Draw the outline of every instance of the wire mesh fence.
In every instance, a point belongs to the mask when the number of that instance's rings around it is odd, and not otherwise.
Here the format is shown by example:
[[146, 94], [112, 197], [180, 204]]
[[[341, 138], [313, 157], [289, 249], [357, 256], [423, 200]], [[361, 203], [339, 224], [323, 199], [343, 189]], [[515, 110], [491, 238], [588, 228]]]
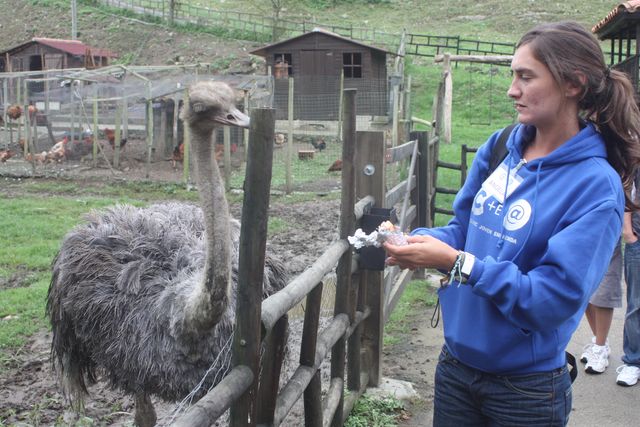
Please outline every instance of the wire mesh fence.
[[[180, 148], [183, 143], [182, 123], [179, 119], [179, 111], [188, 86], [197, 80], [210, 79], [225, 81], [238, 90], [238, 107], [244, 111], [259, 107], [270, 107], [273, 103], [272, 78], [265, 76], [228, 76], [212, 75], [206, 65], [173, 67], [128, 67], [116, 66], [93, 70], [52, 70], [40, 72], [6, 73], [1, 77], [0, 106], [4, 123], [0, 131], [0, 148], [10, 153], [14, 161], [1, 164], [5, 172], [12, 166], [18, 169], [30, 169], [29, 173], [56, 174], [82, 170], [88, 175], [93, 174], [133, 179], [172, 180], [189, 180], [190, 168], [181, 166], [184, 155]], [[234, 153], [241, 150], [246, 139], [243, 131], [235, 129], [228, 133]]]
[[[357, 89], [357, 131], [384, 132], [387, 143], [391, 144], [395, 92], [389, 79], [344, 79], [321, 76], [281, 80], [268, 76], [211, 75], [208, 66], [132, 67], [114, 66], [93, 70], [52, 70], [39, 72], [5, 73], [0, 79], [0, 107], [4, 123], [0, 130], [0, 150], [12, 153], [9, 160], [0, 164], [0, 173], [17, 175], [88, 176], [133, 180], [191, 182], [191, 166], [185, 163], [182, 123], [179, 119], [179, 112], [187, 87], [196, 80], [211, 79], [226, 81], [239, 92], [238, 107], [245, 111], [260, 107], [276, 108], [276, 127], [272, 189], [286, 191], [308, 191], [324, 193], [340, 189], [342, 144], [341, 95], [343, 88]], [[217, 156], [229, 189], [242, 189], [245, 169], [245, 150], [249, 131], [233, 128], [217, 134], [217, 151], [228, 150], [229, 156]], [[32, 112], [11, 119], [10, 112], [15, 107]]]

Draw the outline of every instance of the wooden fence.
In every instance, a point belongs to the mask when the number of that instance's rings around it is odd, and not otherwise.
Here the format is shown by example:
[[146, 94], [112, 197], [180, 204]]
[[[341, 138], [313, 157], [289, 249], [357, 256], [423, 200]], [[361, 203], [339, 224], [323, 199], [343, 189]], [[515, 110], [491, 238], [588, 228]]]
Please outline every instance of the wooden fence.
[[[312, 21], [296, 21], [288, 19], [276, 18], [262, 14], [217, 9], [179, 2], [172, 0], [99, 0], [99, 3], [113, 7], [128, 9], [140, 14], [158, 17], [170, 23], [187, 23], [223, 29], [231, 35], [238, 38], [245, 38], [258, 41], [276, 41], [283, 38], [296, 36], [310, 31], [316, 27], [321, 27], [340, 35], [352, 39], [383, 46], [396, 51], [402, 37], [401, 33], [387, 32], [368, 27], [355, 27], [351, 25], [337, 25]], [[446, 52], [457, 54], [500, 55], [512, 55], [516, 44], [511, 43], [465, 39], [457, 36], [443, 36], [413, 33], [408, 35], [406, 54], [411, 55], [433, 57], [438, 54]]]
[[[241, 229], [239, 277], [237, 321], [234, 337], [233, 369], [216, 387], [174, 422], [175, 426], [208, 426], [230, 408], [230, 426], [261, 425], [280, 425], [295, 403], [303, 397], [306, 426], [341, 426], [366, 387], [379, 385], [384, 325], [411, 275], [383, 268], [364, 270], [358, 256], [351, 251], [347, 239], [374, 207], [388, 208], [402, 203], [400, 223], [406, 228], [423, 225], [427, 215], [419, 194], [421, 166], [417, 155], [419, 140], [414, 140], [385, 151], [383, 132], [356, 131], [355, 90], [344, 90], [341, 215], [339, 237], [312, 265], [279, 292], [260, 302], [262, 265], [266, 228], [264, 213], [268, 207], [270, 170], [263, 162], [272, 155], [275, 115], [273, 109], [253, 110], [242, 222], [253, 226]], [[278, 392], [287, 325], [287, 313], [306, 298], [306, 304], [299, 366], [286, 384]], [[335, 268], [337, 278], [334, 313], [326, 328], [318, 330], [324, 276]], [[387, 163], [409, 162], [407, 179], [385, 192], [385, 168]], [[331, 378], [326, 398], [321, 395], [320, 364], [331, 354]], [[260, 338], [264, 351], [260, 361]], [[391, 284], [391, 289], [385, 289], [385, 282]]]
[[515, 48], [515, 43], [510, 43], [464, 39], [457, 36], [440, 36], [410, 33], [407, 36], [407, 54], [429, 57], [434, 57], [440, 54], [447, 53], [458, 55], [513, 55]]

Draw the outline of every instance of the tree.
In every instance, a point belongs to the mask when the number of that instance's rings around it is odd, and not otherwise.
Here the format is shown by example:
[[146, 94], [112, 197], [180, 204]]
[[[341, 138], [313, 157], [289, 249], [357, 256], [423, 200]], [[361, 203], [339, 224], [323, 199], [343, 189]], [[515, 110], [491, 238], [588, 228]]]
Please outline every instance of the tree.
[[270, 0], [272, 8], [273, 18], [272, 41], [276, 42], [284, 31], [284, 29], [279, 27], [280, 21], [280, 16], [283, 10], [290, 1], [291, 0]]

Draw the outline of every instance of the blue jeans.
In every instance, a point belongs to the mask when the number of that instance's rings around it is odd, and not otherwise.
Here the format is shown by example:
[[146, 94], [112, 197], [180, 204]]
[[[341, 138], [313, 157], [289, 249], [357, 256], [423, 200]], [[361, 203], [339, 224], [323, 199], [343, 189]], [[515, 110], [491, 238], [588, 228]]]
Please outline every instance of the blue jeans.
[[571, 411], [572, 399], [571, 380], [566, 366], [548, 372], [520, 375], [498, 375], [486, 373], [467, 366], [450, 355], [445, 345], [439, 358], [435, 376], [435, 390], [433, 427], [485, 426], [566, 426]]
[[634, 243], [625, 245], [624, 262], [624, 267], [625, 279], [627, 286], [627, 306], [624, 325], [623, 346], [623, 350], [624, 354], [622, 359], [625, 364], [634, 365], [640, 367], [640, 239]]

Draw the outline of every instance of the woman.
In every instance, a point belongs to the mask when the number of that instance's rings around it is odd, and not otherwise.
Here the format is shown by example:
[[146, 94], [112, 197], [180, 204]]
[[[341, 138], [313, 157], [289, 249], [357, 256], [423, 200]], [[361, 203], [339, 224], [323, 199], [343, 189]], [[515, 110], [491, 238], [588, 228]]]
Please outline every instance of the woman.
[[454, 201], [454, 217], [446, 227], [414, 230], [407, 246], [385, 245], [389, 264], [413, 269], [423, 267], [448, 271], [448, 283], [439, 290], [445, 339], [435, 376], [434, 426], [532, 425], [566, 426], [571, 409], [571, 383], [564, 351], [582, 316], [589, 299], [604, 274], [621, 231], [625, 201], [631, 207], [629, 196], [633, 170], [639, 162], [640, 113], [634, 102], [633, 89], [624, 74], [608, 69], [597, 40], [577, 23], [563, 22], [539, 26], [524, 35], [518, 44], [512, 61], [513, 80], [507, 94], [513, 99], [519, 122], [507, 141], [508, 155], [499, 167], [486, 179], [490, 154], [500, 132], [496, 132], [478, 152], [466, 182]]

